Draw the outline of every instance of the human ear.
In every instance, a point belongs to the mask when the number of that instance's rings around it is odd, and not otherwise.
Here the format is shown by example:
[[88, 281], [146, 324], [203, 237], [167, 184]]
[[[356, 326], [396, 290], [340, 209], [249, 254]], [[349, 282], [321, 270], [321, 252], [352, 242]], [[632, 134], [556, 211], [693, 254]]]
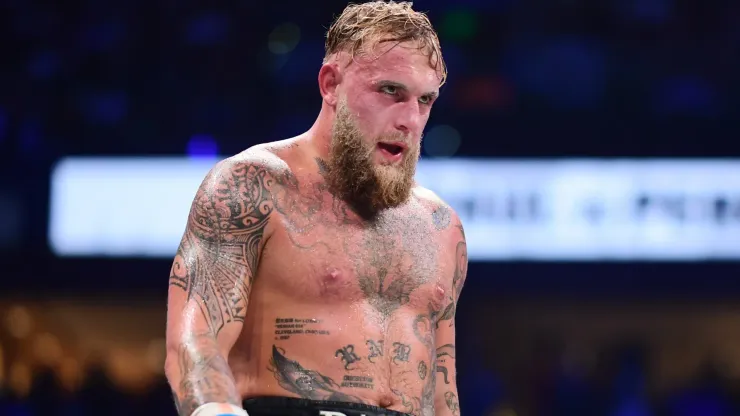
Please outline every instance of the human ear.
[[335, 106], [338, 100], [338, 87], [342, 80], [342, 74], [337, 64], [332, 62], [322, 65], [318, 75], [319, 87], [322, 98], [331, 106]]

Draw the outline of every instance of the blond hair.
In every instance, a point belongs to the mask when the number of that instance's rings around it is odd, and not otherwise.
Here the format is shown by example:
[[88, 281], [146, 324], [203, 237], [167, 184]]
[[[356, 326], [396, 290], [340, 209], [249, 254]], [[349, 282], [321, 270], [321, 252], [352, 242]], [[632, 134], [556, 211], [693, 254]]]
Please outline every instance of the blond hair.
[[440, 43], [436, 32], [427, 16], [423, 13], [413, 10], [411, 2], [382, 1], [378, 0], [359, 4], [350, 3], [336, 19], [330, 27], [326, 35], [324, 63], [339, 52], [347, 52], [354, 58], [367, 46], [388, 42], [400, 43], [405, 42], [412, 42], [429, 57], [430, 66], [440, 72], [441, 76], [440, 86], [445, 82], [447, 75], [446, 65], [442, 57]]

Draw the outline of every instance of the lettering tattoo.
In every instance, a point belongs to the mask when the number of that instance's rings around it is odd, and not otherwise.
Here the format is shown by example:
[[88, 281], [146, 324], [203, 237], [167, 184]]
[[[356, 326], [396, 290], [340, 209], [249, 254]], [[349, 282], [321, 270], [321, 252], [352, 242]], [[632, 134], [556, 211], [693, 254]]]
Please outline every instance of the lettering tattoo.
[[373, 378], [369, 377], [361, 376], [353, 376], [345, 375], [342, 382], [341, 387], [357, 388], [368, 389], [373, 389], [374, 387], [373, 382]]
[[211, 331], [216, 335], [227, 323], [244, 321], [251, 284], [256, 273], [260, 247], [269, 217], [273, 211], [271, 189], [275, 181], [265, 168], [257, 164], [245, 162], [225, 162], [211, 170], [197, 191], [189, 215], [186, 229], [176, 254], [170, 274], [169, 284], [186, 292], [188, 301], [195, 299]]
[[393, 345], [394, 348], [392, 352], [393, 354], [392, 362], [398, 366], [398, 362], [408, 362], [411, 350], [411, 346], [398, 342], [394, 342]]
[[446, 344], [436, 349], [437, 368], [437, 372], [442, 373], [443, 377], [444, 384], [450, 384], [449, 377], [449, 372], [448, 368], [453, 367], [454, 371], [454, 362], [448, 362], [448, 360], [455, 360], [455, 346], [452, 344]]
[[370, 340], [366, 340], [366, 344], [369, 350], [369, 354], [367, 358], [370, 363], [375, 363], [374, 358], [379, 357], [383, 357], [383, 347], [384, 341], [382, 340], [377, 341]]
[[421, 380], [423, 380], [426, 378], [427, 374], [428, 367], [424, 361], [420, 361], [418, 365], [418, 373]]
[[445, 401], [448, 408], [452, 413], [453, 415], [458, 416], [460, 415], [459, 402], [455, 393], [449, 391], [444, 394]]
[[314, 400], [323, 400], [349, 402], [363, 403], [363, 400], [355, 396], [349, 395], [338, 390], [342, 387], [331, 378], [322, 374], [317, 371], [306, 369], [299, 362], [286, 358], [284, 350], [273, 345], [272, 352], [272, 356], [268, 364], [268, 370], [272, 372], [277, 382], [282, 388], [303, 398]]
[[323, 324], [322, 320], [311, 318], [306, 319], [302, 318], [276, 318], [275, 325], [275, 340], [286, 340], [295, 335], [330, 335], [330, 331], [323, 329], [315, 329], [314, 326]]
[[220, 352], [216, 341], [212, 334], [208, 333], [194, 334], [181, 344], [178, 350], [178, 367], [180, 375], [180, 383], [172, 386], [174, 391], [177, 410], [181, 416], [191, 415], [200, 405], [209, 402], [220, 402], [241, 405], [240, 397], [235, 387], [233, 377], [229, 365]]
[[354, 352], [354, 345], [350, 344], [337, 350], [335, 353], [335, 357], [339, 357], [344, 362], [344, 366], [345, 370], [352, 370], [355, 368], [350, 368], [350, 364], [351, 365], [362, 359]]

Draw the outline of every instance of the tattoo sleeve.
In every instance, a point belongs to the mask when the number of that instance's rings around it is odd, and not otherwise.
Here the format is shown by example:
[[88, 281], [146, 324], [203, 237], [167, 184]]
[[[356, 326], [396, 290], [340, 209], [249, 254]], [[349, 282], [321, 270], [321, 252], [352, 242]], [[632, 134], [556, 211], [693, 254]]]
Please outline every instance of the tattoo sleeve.
[[241, 401], [237, 393], [234, 380], [224, 355], [232, 347], [238, 336], [246, 316], [248, 298], [257, 269], [266, 226], [273, 207], [271, 192], [273, 178], [263, 164], [228, 161], [216, 166], [203, 181], [193, 201], [184, 234], [174, 260], [169, 278], [168, 325], [167, 331], [168, 351], [167, 369], [169, 382], [176, 395], [178, 411], [182, 415], [188, 415], [200, 405], [209, 402], [227, 402], [239, 405]]

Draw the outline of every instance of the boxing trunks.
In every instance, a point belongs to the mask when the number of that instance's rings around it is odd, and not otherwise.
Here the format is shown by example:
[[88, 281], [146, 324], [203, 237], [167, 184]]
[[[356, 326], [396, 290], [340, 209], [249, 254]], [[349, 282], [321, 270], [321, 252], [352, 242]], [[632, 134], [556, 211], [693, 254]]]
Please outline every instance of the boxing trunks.
[[322, 401], [285, 397], [259, 397], [247, 399], [243, 403], [243, 407], [250, 416], [407, 416], [407, 414], [389, 410], [379, 407], [356, 403], [332, 401]]

